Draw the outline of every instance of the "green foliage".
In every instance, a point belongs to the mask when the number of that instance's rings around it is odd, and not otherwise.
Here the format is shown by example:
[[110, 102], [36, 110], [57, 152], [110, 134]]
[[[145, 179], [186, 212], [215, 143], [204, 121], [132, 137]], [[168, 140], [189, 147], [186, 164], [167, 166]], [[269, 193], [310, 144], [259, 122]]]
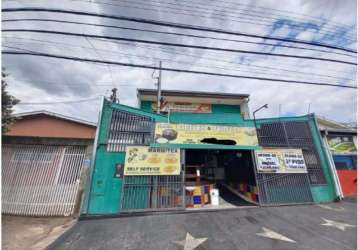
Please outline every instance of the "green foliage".
[[17, 99], [14, 96], [10, 95], [6, 89], [7, 85], [6, 81], [6, 77], [9, 75], [6, 73], [4, 68], [2, 68], [2, 119], [2, 132], [3, 134], [9, 131], [9, 127], [14, 123], [16, 119], [12, 116], [13, 109], [14, 105], [15, 105], [21, 101]]

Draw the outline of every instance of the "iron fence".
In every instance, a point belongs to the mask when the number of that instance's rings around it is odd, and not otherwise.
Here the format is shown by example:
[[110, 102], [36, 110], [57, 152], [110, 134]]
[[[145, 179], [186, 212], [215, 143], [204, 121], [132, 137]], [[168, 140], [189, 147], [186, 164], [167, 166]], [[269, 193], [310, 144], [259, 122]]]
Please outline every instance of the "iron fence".
[[71, 215], [74, 211], [79, 185], [80, 174], [85, 156], [85, 146], [66, 146], [32, 145], [3, 145], [2, 150], [2, 212], [6, 214], [54, 216], [55, 215]]

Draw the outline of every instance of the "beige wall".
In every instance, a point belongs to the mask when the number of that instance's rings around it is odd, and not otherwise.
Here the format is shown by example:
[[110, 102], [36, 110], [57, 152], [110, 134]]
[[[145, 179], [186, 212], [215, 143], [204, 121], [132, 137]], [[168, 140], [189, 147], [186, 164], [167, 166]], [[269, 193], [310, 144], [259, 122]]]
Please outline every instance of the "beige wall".
[[24, 117], [16, 121], [15, 125], [12, 125], [9, 132], [4, 135], [11, 136], [19, 136], [42, 137], [67, 138], [94, 139], [96, 130], [96, 127], [75, 122], [59, 118], [53, 117], [46, 115], [36, 115]]

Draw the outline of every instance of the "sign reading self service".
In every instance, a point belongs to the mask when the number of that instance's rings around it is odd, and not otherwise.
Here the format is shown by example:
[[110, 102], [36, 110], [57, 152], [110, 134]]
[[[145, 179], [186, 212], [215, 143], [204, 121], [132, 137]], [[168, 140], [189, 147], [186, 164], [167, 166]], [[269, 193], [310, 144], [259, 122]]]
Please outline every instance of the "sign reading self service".
[[130, 176], [151, 175], [179, 175], [181, 167], [180, 160], [180, 149], [174, 148], [154, 148], [143, 146], [126, 146], [126, 152], [124, 170], [124, 175]]
[[301, 149], [263, 149], [261, 150], [256, 150], [255, 153], [256, 157], [257, 169], [259, 173], [307, 173], [307, 169]]

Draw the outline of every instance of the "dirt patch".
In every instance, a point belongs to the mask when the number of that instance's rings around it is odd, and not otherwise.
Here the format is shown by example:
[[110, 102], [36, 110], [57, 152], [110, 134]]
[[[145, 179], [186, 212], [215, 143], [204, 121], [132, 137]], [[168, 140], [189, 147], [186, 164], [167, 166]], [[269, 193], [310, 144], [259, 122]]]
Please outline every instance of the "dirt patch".
[[40, 218], [32, 217], [8, 216], [2, 215], [2, 249], [6, 250], [10, 250], [41, 249], [45, 249], [51, 242], [57, 238], [74, 224], [76, 220], [71, 217], [62, 218], [52, 217]]

